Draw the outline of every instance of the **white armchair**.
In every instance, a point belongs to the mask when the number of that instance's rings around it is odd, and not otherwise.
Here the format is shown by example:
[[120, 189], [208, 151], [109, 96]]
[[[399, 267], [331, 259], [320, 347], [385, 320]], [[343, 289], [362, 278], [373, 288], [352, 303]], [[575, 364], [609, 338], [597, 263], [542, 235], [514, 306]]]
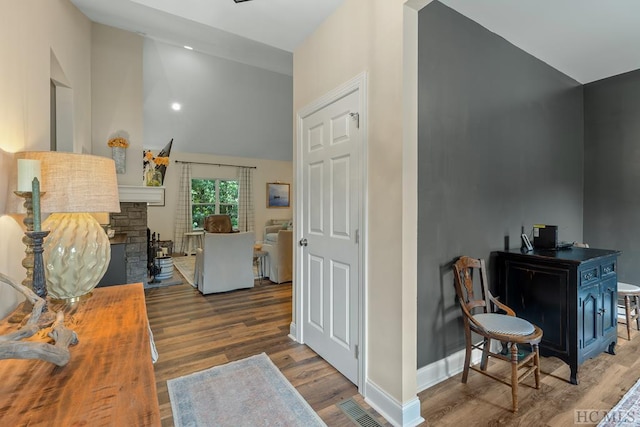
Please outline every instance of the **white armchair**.
[[203, 248], [197, 250], [196, 256], [195, 279], [199, 291], [204, 294], [228, 291], [238, 289], [254, 287], [253, 254], [254, 232], [243, 232], [241, 233], [205, 233], [204, 237]]
[[264, 229], [264, 233], [263, 237], [264, 243], [272, 243], [276, 241], [277, 237], [277, 233], [282, 230], [292, 229], [293, 225], [291, 219], [271, 219], [266, 222]]
[[263, 244], [262, 249], [267, 252], [267, 273], [270, 281], [277, 283], [282, 283], [292, 281], [293, 245], [293, 230], [281, 230], [277, 232], [276, 239], [268, 240]]

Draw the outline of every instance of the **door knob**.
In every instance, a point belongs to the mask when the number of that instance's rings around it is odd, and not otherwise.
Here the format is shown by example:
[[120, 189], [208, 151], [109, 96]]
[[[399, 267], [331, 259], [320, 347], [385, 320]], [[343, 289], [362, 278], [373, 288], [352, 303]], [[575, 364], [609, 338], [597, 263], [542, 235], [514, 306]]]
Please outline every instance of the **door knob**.
[[308, 243], [306, 238], [302, 238], [299, 242], [299, 245], [305, 247], [306, 247]]

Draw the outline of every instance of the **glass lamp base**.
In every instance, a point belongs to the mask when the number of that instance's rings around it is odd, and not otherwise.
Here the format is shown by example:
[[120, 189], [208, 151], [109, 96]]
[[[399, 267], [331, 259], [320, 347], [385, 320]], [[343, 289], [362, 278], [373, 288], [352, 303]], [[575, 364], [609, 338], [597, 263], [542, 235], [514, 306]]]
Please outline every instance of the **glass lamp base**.
[[42, 228], [51, 232], [44, 242], [44, 262], [47, 275], [47, 292], [52, 299], [63, 300], [73, 300], [90, 293], [104, 275], [110, 262], [111, 252], [109, 240], [104, 230], [92, 215], [85, 213], [56, 213], [49, 216], [43, 224]]

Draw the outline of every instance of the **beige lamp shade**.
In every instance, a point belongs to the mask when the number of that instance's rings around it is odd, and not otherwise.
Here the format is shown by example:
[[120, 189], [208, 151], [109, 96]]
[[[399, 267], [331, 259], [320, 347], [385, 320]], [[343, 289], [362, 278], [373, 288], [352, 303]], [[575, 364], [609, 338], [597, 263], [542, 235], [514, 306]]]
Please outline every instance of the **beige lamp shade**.
[[41, 169], [41, 190], [44, 194], [41, 199], [41, 210], [52, 214], [42, 223], [42, 229], [50, 231], [43, 244], [48, 294], [55, 299], [73, 300], [89, 294], [98, 283], [105, 273], [111, 257], [109, 240], [104, 230], [92, 214], [97, 213], [98, 217], [110, 212], [120, 212], [118, 188], [114, 161], [110, 158], [90, 155], [61, 152], [16, 152], [16, 164], [18, 159], [31, 159], [40, 161]]
[[120, 212], [117, 177], [115, 171], [115, 164], [113, 160], [106, 157], [64, 152], [34, 152], [17, 152], [14, 159], [32, 159], [41, 161], [41, 181], [40, 188], [45, 194], [41, 200], [41, 210], [48, 213], [93, 212]]

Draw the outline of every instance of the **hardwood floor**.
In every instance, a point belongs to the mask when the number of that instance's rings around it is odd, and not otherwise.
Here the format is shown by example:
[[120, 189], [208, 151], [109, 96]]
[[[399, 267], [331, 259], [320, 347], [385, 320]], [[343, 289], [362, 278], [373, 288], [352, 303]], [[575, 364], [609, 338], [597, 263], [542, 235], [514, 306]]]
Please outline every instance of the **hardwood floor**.
[[[291, 314], [291, 284], [273, 285], [266, 281], [252, 289], [203, 296], [188, 284], [146, 290], [147, 309], [151, 326], [160, 357], [154, 368], [163, 427], [174, 424], [165, 380], [198, 371], [263, 352], [267, 354], [328, 426], [351, 426], [355, 425], [334, 405], [352, 396], [365, 408], [370, 409], [357, 392], [356, 387], [305, 345], [297, 344], [288, 337]], [[640, 334], [633, 329], [631, 341], [627, 341], [624, 326], [619, 324], [617, 355], [602, 354], [585, 362], [579, 369], [580, 385], [568, 384], [569, 366], [555, 358], [541, 358], [541, 388], [535, 391], [531, 377], [519, 390], [519, 413], [510, 412], [511, 400], [510, 387], [474, 372], [470, 372], [467, 384], [461, 384], [459, 374], [419, 394], [425, 426], [569, 426], [574, 425], [574, 410], [585, 409], [610, 410], [640, 376]], [[489, 367], [496, 372], [509, 368], [503, 363], [494, 363]], [[378, 421], [388, 426], [381, 417]]]
[[[173, 426], [173, 421], [166, 380], [178, 377], [260, 353], [265, 352], [328, 426], [354, 426], [352, 422], [335, 404], [352, 397], [365, 408], [371, 410], [358, 393], [356, 387], [325, 361], [305, 345], [299, 344], [287, 337], [291, 320], [292, 296], [291, 283], [278, 285], [263, 280], [263, 284], [251, 289], [204, 296], [187, 284], [145, 290], [148, 315], [159, 356], [155, 369], [158, 398], [163, 426]], [[378, 416], [380, 424], [387, 425], [384, 419]]]
[[[640, 334], [632, 330], [632, 341], [626, 341], [626, 327], [618, 324], [618, 343], [615, 356], [604, 353], [583, 363], [578, 370], [579, 385], [571, 385], [568, 381], [570, 371], [568, 365], [556, 358], [541, 357], [541, 386], [539, 390], [533, 388], [534, 382], [532, 377], [526, 379], [519, 389], [519, 411], [516, 415], [511, 412], [511, 392], [510, 387], [471, 371], [466, 385], [461, 383], [461, 373], [420, 393], [421, 411], [429, 426], [448, 426], [460, 424], [467, 426], [509, 426], [562, 427], [574, 425], [575, 410], [610, 410], [636, 382], [640, 376]], [[490, 365], [489, 369], [508, 377], [509, 368], [508, 364], [497, 361]]]

